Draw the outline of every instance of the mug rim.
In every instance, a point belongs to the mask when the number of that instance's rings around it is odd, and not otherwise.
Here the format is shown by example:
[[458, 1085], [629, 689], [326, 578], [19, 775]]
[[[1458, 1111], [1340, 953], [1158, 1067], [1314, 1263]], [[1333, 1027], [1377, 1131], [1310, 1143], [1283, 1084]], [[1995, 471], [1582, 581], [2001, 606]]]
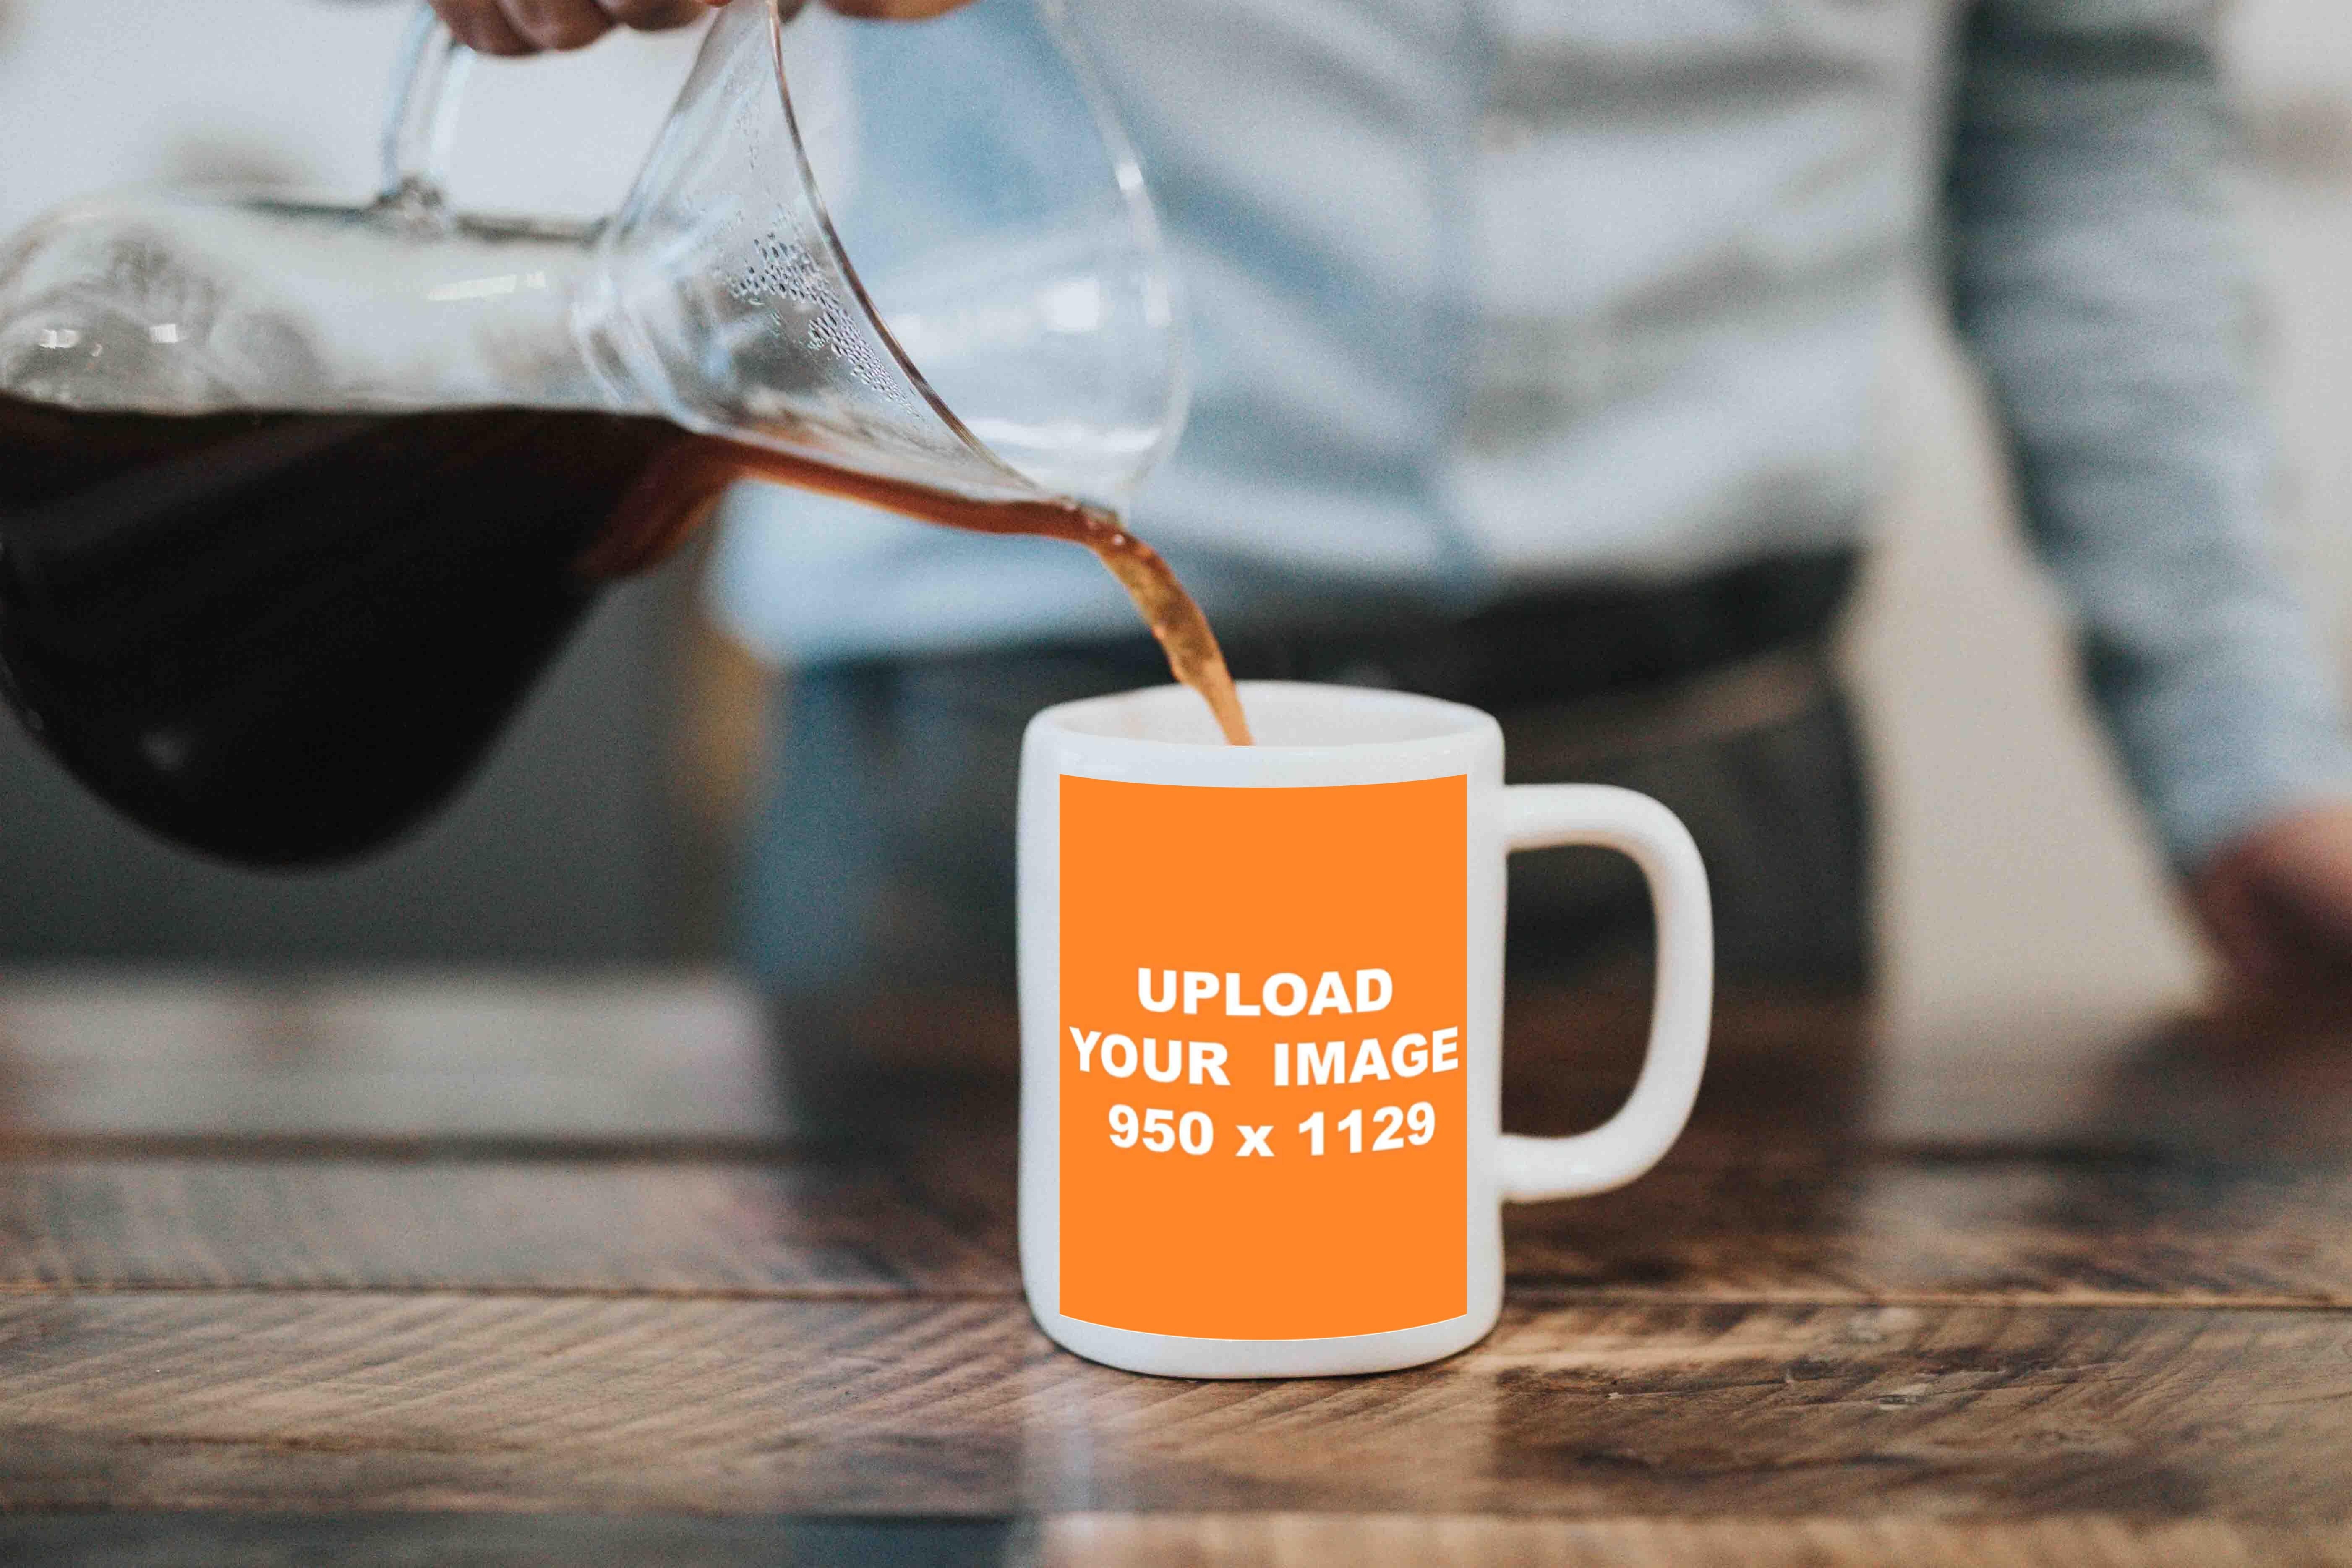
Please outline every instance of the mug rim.
[[1366, 726], [1366, 734], [1337, 742], [1291, 742], [1262, 740], [1249, 747], [1234, 747], [1218, 736], [1205, 704], [1192, 689], [1173, 683], [1081, 699], [1051, 706], [1036, 714], [1028, 726], [1032, 736], [1177, 756], [1289, 758], [1348, 756], [1425, 750], [1453, 751], [1466, 742], [1500, 732], [1496, 721], [1480, 709], [1436, 698], [1378, 688], [1302, 681], [1244, 680], [1235, 687], [1255, 731], [1268, 724], [1279, 734], [1285, 718], [1300, 714]]

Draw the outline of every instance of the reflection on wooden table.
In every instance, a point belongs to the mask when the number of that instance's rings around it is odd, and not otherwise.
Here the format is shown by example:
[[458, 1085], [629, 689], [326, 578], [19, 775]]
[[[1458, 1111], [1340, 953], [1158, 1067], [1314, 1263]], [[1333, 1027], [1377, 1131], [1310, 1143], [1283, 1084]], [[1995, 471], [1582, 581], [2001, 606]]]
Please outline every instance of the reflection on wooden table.
[[[1924, 1064], [1874, 1043], [1865, 1008], [1842, 999], [1731, 998], [1693, 1131], [1656, 1173], [1622, 1193], [1510, 1214], [1510, 1305], [1489, 1342], [1444, 1364], [1374, 1379], [1192, 1384], [1110, 1373], [1053, 1350], [1027, 1321], [1014, 1265], [1012, 1020], [990, 1009], [872, 1024], [908, 1050], [799, 1124], [758, 1007], [722, 982], [667, 979], [260, 985], [187, 980], [22, 982], [0, 987], [0, 1559], [52, 1563], [149, 1561], [297, 1563], [350, 1555], [471, 1563], [2351, 1563], [2352, 1055], [2331, 1038], [2175, 1023], [2063, 1055], [2015, 1035]], [[1599, 1121], [1630, 1084], [1643, 1011], [1622, 996], [1552, 994], [1524, 1000], [1508, 1025], [1506, 1123], [1551, 1132]]]

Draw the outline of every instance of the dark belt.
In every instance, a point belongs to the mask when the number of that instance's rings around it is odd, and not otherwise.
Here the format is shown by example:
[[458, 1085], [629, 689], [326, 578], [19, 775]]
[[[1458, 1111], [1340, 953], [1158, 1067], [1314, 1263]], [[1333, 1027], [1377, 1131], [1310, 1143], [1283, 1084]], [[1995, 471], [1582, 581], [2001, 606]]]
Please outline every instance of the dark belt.
[[[1223, 638], [1228, 665], [1237, 678], [1381, 686], [1437, 696], [1502, 714], [1524, 708], [1654, 697], [1671, 700], [1683, 689], [1785, 653], [1817, 658], [1855, 581], [1860, 551], [1850, 548], [1774, 557], [1662, 584], [1582, 586], [1514, 596], [1473, 615], [1447, 618], [1383, 606], [1377, 620], [1337, 618], [1278, 633], [1246, 627]], [[1168, 679], [1165, 659], [1148, 635], [1095, 642], [879, 662], [879, 666], [964, 666], [980, 674], [1003, 661], [1073, 661], [1089, 669], [1101, 690], [1156, 684]]]
[[1228, 662], [1239, 678], [1335, 680], [1432, 693], [1494, 711], [1669, 687], [1769, 654], [1821, 645], [1832, 630], [1855, 581], [1860, 552], [1851, 548], [1774, 557], [1664, 584], [1575, 587], [1517, 596], [1462, 619], [1388, 625], [1380, 630], [1336, 628], [1309, 635], [1244, 637], [1227, 646]]

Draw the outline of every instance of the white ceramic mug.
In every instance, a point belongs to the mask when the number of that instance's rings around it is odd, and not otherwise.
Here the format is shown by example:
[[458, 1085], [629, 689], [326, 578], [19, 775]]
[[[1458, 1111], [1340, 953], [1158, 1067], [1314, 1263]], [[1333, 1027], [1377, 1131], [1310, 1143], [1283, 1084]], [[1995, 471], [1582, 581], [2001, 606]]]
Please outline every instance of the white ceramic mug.
[[[1664, 806], [1633, 792], [1590, 785], [1505, 786], [1499, 727], [1475, 709], [1381, 690], [1250, 682], [1241, 693], [1259, 745], [1222, 745], [1198, 696], [1175, 686], [1066, 704], [1038, 714], [1024, 737], [1019, 834], [1023, 1079], [1020, 1238], [1026, 1296], [1044, 1331], [1077, 1354], [1132, 1371], [1196, 1378], [1364, 1373], [1426, 1363], [1472, 1345], [1496, 1321], [1503, 1291], [1500, 1204], [1595, 1194], [1635, 1179], [1664, 1154], [1685, 1123], [1703, 1069], [1712, 999], [1712, 931], [1706, 875], [1690, 836]], [[1656, 995], [1647, 1056], [1633, 1097], [1607, 1125], [1576, 1137], [1533, 1140], [1499, 1131], [1499, 1061], [1507, 852], [1572, 844], [1603, 845], [1633, 858], [1649, 880], [1658, 929]]]

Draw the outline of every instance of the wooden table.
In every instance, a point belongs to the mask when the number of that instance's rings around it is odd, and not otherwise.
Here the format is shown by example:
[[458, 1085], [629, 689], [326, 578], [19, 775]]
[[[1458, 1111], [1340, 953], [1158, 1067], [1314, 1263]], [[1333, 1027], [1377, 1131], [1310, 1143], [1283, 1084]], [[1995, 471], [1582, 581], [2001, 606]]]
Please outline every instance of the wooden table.
[[[1660, 1171], [1620, 1194], [1514, 1212], [1505, 1320], [1486, 1343], [1442, 1365], [1379, 1378], [1221, 1385], [1134, 1378], [1055, 1351], [1027, 1321], [1013, 1259], [1011, 1020], [986, 1009], [877, 1026], [909, 1049], [830, 1143], [794, 1135], [759, 1009], [722, 981], [660, 977], [570, 983], [251, 984], [194, 980], [23, 980], [0, 986], [0, 1558], [29, 1563], [1243, 1563], [2200, 1564], [2352, 1562], [2352, 1049], [2158, 1026], [2073, 1047], [2013, 1027], [1958, 1052], [1890, 1049], [1851, 1001], [1731, 999], [1694, 1129]], [[1621, 997], [1529, 997], [1511, 1016], [1507, 1120], [1533, 1132], [1591, 1123], [1624, 1091], [1643, 1009]]]

